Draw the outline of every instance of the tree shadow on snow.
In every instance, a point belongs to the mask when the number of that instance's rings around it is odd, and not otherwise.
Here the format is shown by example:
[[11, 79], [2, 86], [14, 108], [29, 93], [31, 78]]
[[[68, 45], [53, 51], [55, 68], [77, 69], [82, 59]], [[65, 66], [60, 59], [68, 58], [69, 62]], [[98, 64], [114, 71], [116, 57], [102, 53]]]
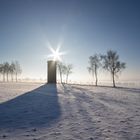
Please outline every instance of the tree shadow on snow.
[[140, 88], [134, 88], [122, 87], [118, 87], [118, 89], [121, 89], [125, 91], [132, 92], [140, 94]]
[[55, 84], [48, 84], [41, 86], [38, 88], [29, 92], [22, 94], [22, 95], [10, 100], [0, 104], [0, 129], [10, 128], [15, 129], [20, 129], [24, 128], [37, 127], [37, 128], [42, 127], [48, 127], [54, 122], [56, 122], [54, 120], [58, 119], [60, 116], [61, 115], [60, 106], [58, 102], [57, 89], [57, 85]]

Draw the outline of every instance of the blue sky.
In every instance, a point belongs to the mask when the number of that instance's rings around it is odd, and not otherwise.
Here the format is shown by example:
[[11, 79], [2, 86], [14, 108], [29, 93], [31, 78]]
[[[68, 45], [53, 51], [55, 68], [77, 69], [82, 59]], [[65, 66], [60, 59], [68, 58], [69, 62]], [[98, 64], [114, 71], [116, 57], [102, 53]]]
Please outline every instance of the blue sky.
[[[51, 53], [47, 47], [47, 42], [49, 41], [55, 49], [59, 43], [62, 42], [61, 51], [67, 51], [67, 55], [63, 56], [63, 61], [67, 63], [72, 63], [74, 66], [73, 73], [71, 76], [71, 80], [80, 80], [78, 81], [88, 80], [90, 77], [87, 70], [88, 64], [88, 57], [96, 53], [106, 53], [107, 50], [111, 49], [117, 51], [120, 56], [120, 60], [121, 60], [127, 63], [127, 68], [122, 74], [120, 79], [125, 80], [129, 80], [140, 79], [140, 40], [140, 4], [139, 0], [0, 0], [0, 62], [18, 60], [22, 66], [23, 72], [22, 76], [25, 77], [42, 78], [46, 78], [46, 69], [47, 55]], [[100, 79], [109, 79], [110, 77], [105, 71], [101, 70], [99, 74]]]

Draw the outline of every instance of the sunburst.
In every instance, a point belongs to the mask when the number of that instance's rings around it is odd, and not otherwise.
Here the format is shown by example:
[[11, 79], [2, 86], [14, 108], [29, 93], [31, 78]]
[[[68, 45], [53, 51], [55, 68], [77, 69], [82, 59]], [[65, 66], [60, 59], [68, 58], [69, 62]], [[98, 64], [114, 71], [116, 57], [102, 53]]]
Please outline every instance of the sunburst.
[[60, 42], [55, 50], [49, 43], [48, 47], [52, 54], [48, 55], [49, 58], [53, 58], [54, 61], [60, 61], [63, 59], [60, 57], [66, 54], [66, 52], [60, 52], [60, 49], [62, 45]]

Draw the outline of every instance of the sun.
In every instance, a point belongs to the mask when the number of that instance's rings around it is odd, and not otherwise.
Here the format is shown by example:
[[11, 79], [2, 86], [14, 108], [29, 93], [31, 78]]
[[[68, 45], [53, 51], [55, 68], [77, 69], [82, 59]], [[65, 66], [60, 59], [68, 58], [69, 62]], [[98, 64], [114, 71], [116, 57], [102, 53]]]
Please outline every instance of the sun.
[[57, 50], [53, 49], [49, 44], [49, 50], [50, 50], [52, 54], [48, 55], [49, 58], [53, 58], [54, 61], [61, 61], [61, 59], [62, 61], [61, 56], [67, 54], [64, 52], [60, 52], [60, 50], [61, 46], [59, 44], [56, 49]]
[[53, 48], [50, 48], [50, 49], [52, 53], [50, 56], [51, 57], [52, 57], [54, 61], [60, 60], [59, 61], [61, 60], [60, 55], [61, 57], [61, 52], [60, 54], [58, 47], [55, 51]]

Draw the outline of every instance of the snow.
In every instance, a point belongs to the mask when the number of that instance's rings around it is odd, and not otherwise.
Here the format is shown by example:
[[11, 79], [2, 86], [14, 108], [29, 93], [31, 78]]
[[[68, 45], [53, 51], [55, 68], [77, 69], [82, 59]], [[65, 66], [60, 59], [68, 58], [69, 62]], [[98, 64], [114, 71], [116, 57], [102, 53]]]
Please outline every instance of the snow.
[[90, 86], [51, 84], [27, 83], [0, 83], [0, 139], [13, 140], [80, 140], [140, 140], [140, 88], [125, 88], [97, 87]]

